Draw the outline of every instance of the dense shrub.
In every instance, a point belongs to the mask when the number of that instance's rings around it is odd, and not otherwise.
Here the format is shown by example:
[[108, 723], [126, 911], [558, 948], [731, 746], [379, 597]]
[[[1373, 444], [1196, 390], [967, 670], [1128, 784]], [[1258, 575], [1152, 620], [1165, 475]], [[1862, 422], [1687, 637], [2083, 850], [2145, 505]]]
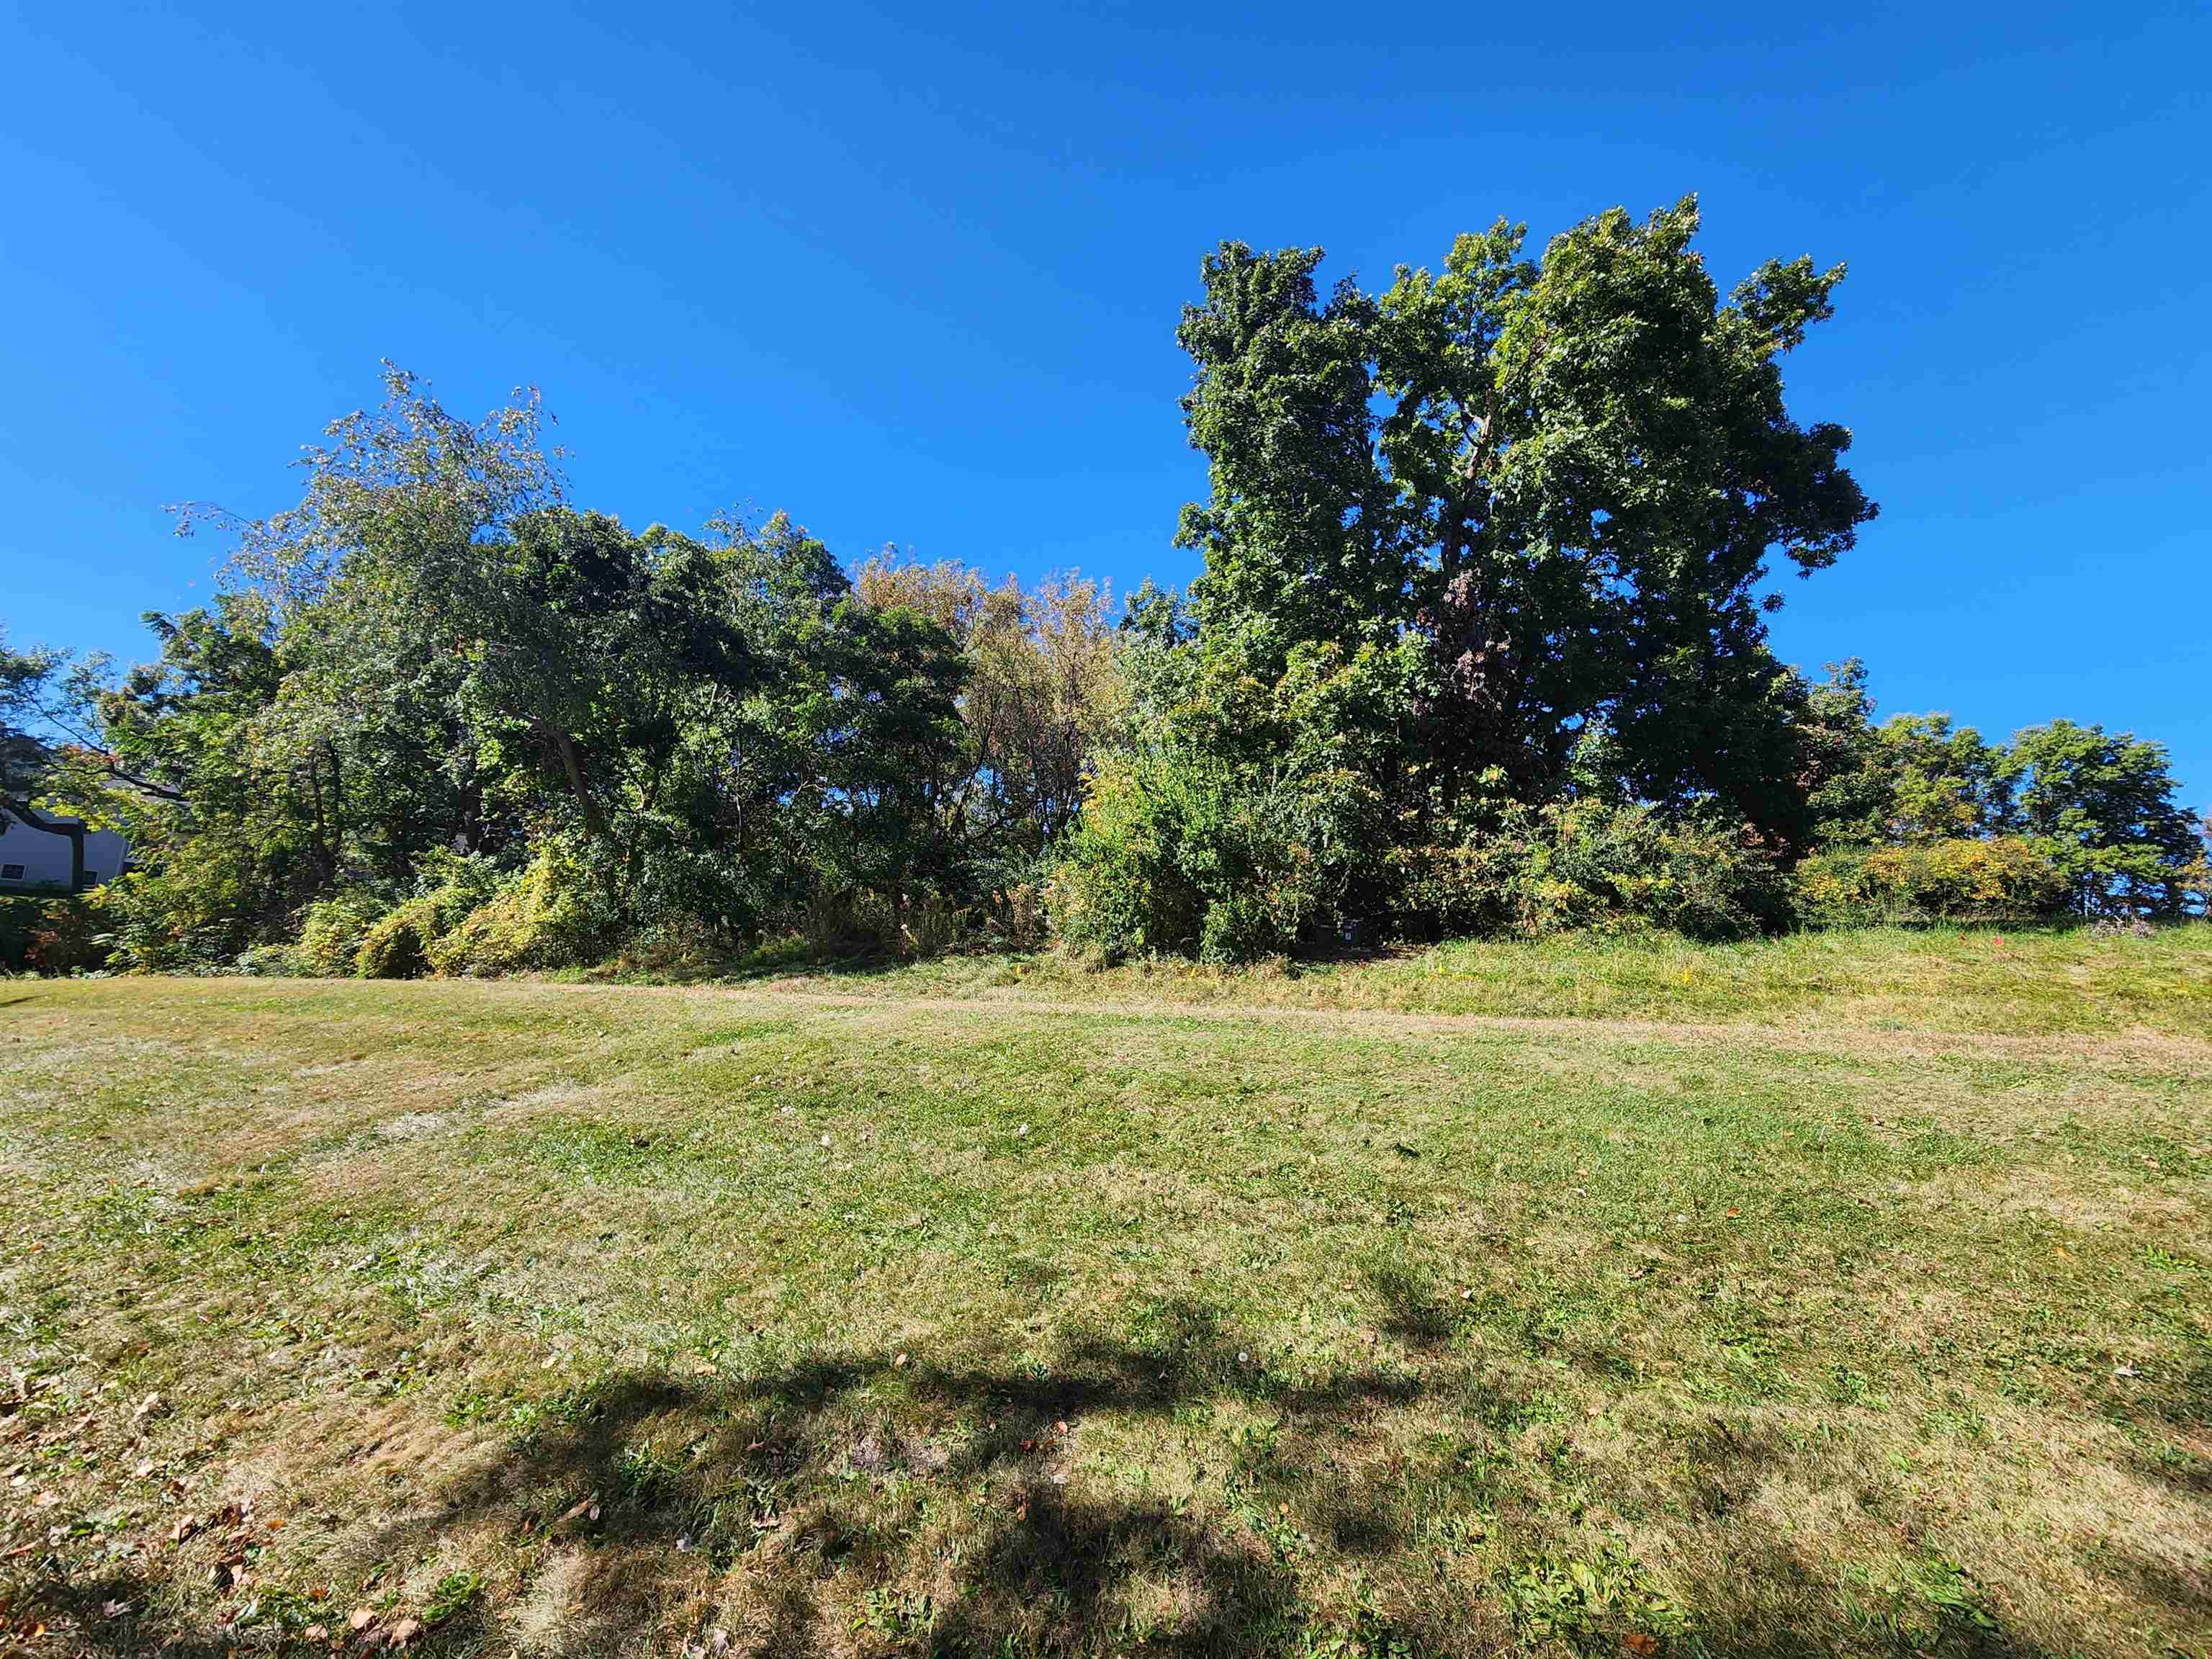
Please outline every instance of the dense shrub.
[[21, 971], [29, 966], [27, 953], [32, 931], [42, 901], [32, 896], [0, 895], [0, 971], [9, 972]]
[[820, 963], [881, 952], [888, 948], [887, 906], [870, 894], [845, 886], [822, 886], [813, 890], [787, 919], [809, 958]]
[[897, 911], [897, 951], [908, 957], [933, 957], [952, 949], [976, 933], [977, 917], [973, 908], [958, 904], [940, 893], [932, 892], [908, 899]]
[[438, 908], [434, 898], [426, 895], [410, 899], [389, 912], [367, 929], [356, 952], [353, 968], [357, 977], [375, 979], [407, 979], [419, 976], [429, 969], [428, 949], [438, 928]]
[[1054, 926], [1066, 942], [1111, 960], [1139, 952], [1194, 951], [1208, 962], [1238, 961], [1289, 950], [1328, 908], [1328, 873], [1315, 846], [1310, 804], [1285, 785], [1245, 777], [1226, 764], [1151, 751], [1111, 757], [1101, 769], [1048, 895]]
[[989, 919], [982, 907], [963, 904], [939, 891], [923, 888], [896, 902], [867, 888], [847, 887], [819, 891], [787, 917], [790, 933], [806, 958], [819, 963], [878, 957], [930, 957], [986, 939]]
[[616, 928], [613, 908], [596, 873], [570, 850], [556, 845], [541, 853], [520, 875], [500, 885], [489, 896], [423, 942], [427, 963], [441, 975], [493, 975], [580, 966], [595, 960], [611, 946]]
[[433, 950], [441, 939], [501, 890], [501, 874], [490, 860], [444, 853], [426, 856], [419, 865], [424, 888], [367, 927], [354, 957], [354, 973], [363, 978], [412, 978], [434, 968]]
[[1353, 892], [1373, 887], [1390, 830], [1388, 735], [1404, 712], [1412, 664], [1403, 651], [1302, 643], [1276, 664], [1261, 640], [1233, 635], [1208, 652], [1176, 643], [1182, 626], [1172, 602], [1152, 601], [1128, 652], [1133, 706], [1121, 745], [1100, 760], [1047, 895], [1053, 926], [1067, 943], [1111, 959], [1137, 952], [1194, 952], [1209, 963], [1238, 962], [1291, 951], [1330, 930]]
[[1668, 928], [1703, 939], [1737, 939], [1780, 927], [1789, 916], [1786, 884], [1771, 858], [1724, 826], [1697, 823], [1670, 824], [1653, 806], [1585, 798], [1532, 809], [1509, 803], [1495, 813], [1495, 825], [1440, 842], [1417, 844], [1395, 856], [1401, 905], [1410, 923], [1436, 927], [1446, 935], [1503, 933], [1532, 938], [1572, 929]]
[[94, 970], [106, 964], [111, 952], [111, 939], [97, 893], [75, 896], [27, 894], [0, 896], [0, 971], [29, 971], [46, 976]]
[[297, 963], [300, 972], [318, 976], [339, 976], [353, 973], [366, 936], [389, 907], [373, 895], [356, 888], [311, 902], [301, 914], [297, 947]]
[[107, 933], [97, 893], [51, 898], [46, 902], [32, 931], [27, 956], [31, 966], [42, 975], [54, 975], [94, 970], [106, 965], [111, 954], [112, 936]]
[[975, 920], [980, 934], [999, 946], [1017, 950], [1030, 950], [1045, 943], [1050, 933], [1048, 896], [1058, 865], [1057, 853], [1048, 850], [1024, 850], [974, 860], [969, 874], [980, 897]]
[[1986, 838], [1951, 838], [1908, 844], [1830, 850], [1807, 859], [1796, 872], [1799, 909], [1808, 920], [1832, 926], [1948, 921], [2024, 920], [2056, 915], [2066, 908], [2072, 890], [2068, 877], [2045, 854], [2021, 836], [2005, 836]]
[[216, 971], [225, 968], [265, 932], [265, 915], [283, 895], [271, 891], [264, 866], [245, 848], [228, 849], [204, 842], [194, 843], [192, 857], [166, 859], [154, 866], [131, 871], [99, 890], [112, 933], [116, 965], [139, 971], [179, 973]]

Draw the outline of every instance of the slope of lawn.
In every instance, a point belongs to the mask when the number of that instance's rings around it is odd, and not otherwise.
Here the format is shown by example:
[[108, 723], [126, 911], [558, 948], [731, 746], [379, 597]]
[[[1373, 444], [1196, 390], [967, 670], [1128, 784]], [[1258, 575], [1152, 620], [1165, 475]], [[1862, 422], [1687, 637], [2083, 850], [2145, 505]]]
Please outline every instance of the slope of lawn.
[[2212, 1654], [2212, 933], [1860, 939], [1724, 950], [1474, 946], [1318, 973], [1228, 978], [997, 961], [730, 988], [134, 980], [0, 982], [0, 1641], [40, 1652], [836, 1653], [2003, 1655]]
[[[2137, 1029], [2186, 1035], [2212, 1030], [2212, 925], [2196, 923], [2118, 942], [2085, 928], [1836, 931], [1715, 946], [1671, 936], [1573, 937], [1536, 942], [1465, 940], [1356, 960], [1224, 970], [1173, 960], [1139, 962], [1103, 970], [1056, 957], [951, 957], [885, 969], [865, 967], [811, 978], [848, 993], [1072, 1000], [1157, 1006], [1159, 1003], [1384, 1010], [1498, 1018], [1599, 1018], [1664, 1023], [1844, 1024], [2023, 1035]], [[747, 977], [775, 983], [775, 969], [765, 967]]]

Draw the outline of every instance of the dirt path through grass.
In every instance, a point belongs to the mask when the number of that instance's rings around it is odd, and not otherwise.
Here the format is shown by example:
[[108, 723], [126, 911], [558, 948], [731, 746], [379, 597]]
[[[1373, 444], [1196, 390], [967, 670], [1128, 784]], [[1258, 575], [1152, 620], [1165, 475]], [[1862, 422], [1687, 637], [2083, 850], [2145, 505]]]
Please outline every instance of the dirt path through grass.
[[1492, 1032], [1693, 1047], [1741, 1046], [1804, 1053], [1832, 1052], [1920, 1056], [1986, 1053], [2027, 1060], [2052, 1057], [2126, 1066], [2170, 1066], [2212, 1079], [2212, 1036], [2197, 1039], [2142, 1029], [2106, 1033], [2049, 1033], [2034, 1036], [1881, 1025], [1876, 1029], [1817, 1019], [1790, 1025], [1750, 1021], [1689, 1024], [1638, 1019], [1462, 1014], [1386, 1009], [1304, 1007], [1279, 1005], [1065, 999], [1018, 994], [949, 996], [835, 992], [811, 984], [783, 982], [760, 987], [719, 988], [712, 994], [767, 1002], [855, 1008], [890, 1006], [929, 1012], [981, 1016], [1014, 1012], [1042, 1017], [1308, 1027], [1414, 1039], [1439, 1032]]

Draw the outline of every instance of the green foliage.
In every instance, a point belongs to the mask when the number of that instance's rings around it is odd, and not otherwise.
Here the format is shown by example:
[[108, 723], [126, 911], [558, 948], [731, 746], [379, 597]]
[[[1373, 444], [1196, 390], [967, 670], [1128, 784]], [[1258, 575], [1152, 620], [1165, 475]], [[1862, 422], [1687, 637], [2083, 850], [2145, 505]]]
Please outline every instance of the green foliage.
[[99, 894], [69, 895], [0, 895], [0, 973], [26, 971], [50, 976], [94, 970], [107, 964], [112, 944]]
[[599, 957], [614, 937], [616, 920], [605, 881], [575, 850], [556, 845], [542, 850], [520, 876], [507, 882], [424, 945], [428, 965], [441, 975], [494, 975], [584, 965]]
[[2011, 791], [2002, 750], [1985, 743], [1972, 727], [1954, 728], [1948, 714], [1896, 715], [1875, 732], [1880, 765], [1887, 788], [1886, 832], [1890, 838], [1908, 843], [1981, 836], [2001, 830], [2012, 815]]
[[477, 1600], [484, 1587], [482, 1575], [471, 1570], [446, 1574], [433, 1588], [423, 1606], [422, 1622], [427, 1628], [436, 1629], [457, 1617]]
[[1139, 651], [1130, 670], [1135, 700], [1126, 745], [1101, 763], [1050, 893], [1054, 926], [1071, 944], [1110, 958], [1144, 952], [1195, 951], [1206, 962], [1240, 961], [1291, 950], [1318, 927], [1331, 926], [1385, 832], [1374, 733], [1384, 727], [1404, 665], [1395, 655], [1365, 646], [1348, 656], [1334, 645], [1301, 645], [1271, 685], [1258, 678], [1261, 652], [1199, 651], [1164, 638]]
[[[237, 536], [223, 592], [210, 608], [149, 618], [162, 654], [91, 699], [105, 761], [77, 768], [78, 799], [126, 830], [138, 866], [118, 920], [128, 965], [177, 969], [224, 966], [300, 930], [302, 968], [389, 975], [557, 965], [653, 939], [690, 953], [727, 951], [795, 921], [826, 895], [884, 920], [877, 939], [940, 938], [977, 895], [970, 866], [1012, 850], [1035, 857], [1076, 811], [1084, 765], [1115, 702], [1102, 590], [1074, 582], [995, 592], [960, 636], [901, 592], [858, 593], [824, 548], [780, 514], [757, 528], [726, 518], [699, 538], [653, 526], [641, 532], [568, 505], [531, 396], [473, 423], [453, 417], [409, 374], [389, 370], [383, 406], [342, 418], [308, 452], [300, 504], [254, 522], [186, 508], [185, 527], [213, 521]], [[439, 860], [457, 852], [519, 883], [465, 926], [493, 891], [454, 892]], [[61, 659], [8, 657], [9, 694], [45, 695]]]
[[1799, 891], [1809, 915], [1830, 921], [2036, 916], [2068, 909], [2078, 915], [2172, 917], [2202, 905], [2197, 876], [2205, 842], [2179, 805], [2163, 746], [2063, 720], [2018, 732], [2010, 745], [1993, 745], [1944, 714], [1899, 715], [1875, 726], [1859, 665], [1844, 664], [1811, 697], [1826, 700], [1815, 804], [1821, 848], [1800, 873]]
[[98, 769], [85, 744], [94, 726], [93, 700], [106, 659], [98, 657], [82, 662], [68, 653], [41, 647], [21, 653], [9, 648], [0, 628], [0, 829], [54, 837], [68, 844], [70, 865], [64, 890], [75, 894], [87, 884], [87, 822], [57, 808], [56, 797], [68, 798], [82, 775]]
[[1058, 932], [1069, 944], [1110, 960], [1144, 952], [1194, 951], [1207, 962], [1237, 961], [1289, 950], [1323, 908], [1327, 874], [1305, 830], [1312, 827], [1293, 785], [1247, 775], [1221, 760], [1155, 750], [1109, 757], [1093, 782], [1086, 809], [1054, 881], [1049, 900]]
[[2012, 807], [2011, 790], [2002, 769], [2003, 750], [1985, 742], [1972, 727], [1955, 727], [1948, 714], [1897, 715], [1877, 726], [1863, 665], [1855, 660], [1832, 666], [1826, 683], [1805, 688], [1801, 746], [1814, 780], [1809, 795], [1818, 843], [1828, 847], [1918, 842], [1993, 834], [2004, 829]]
[[1660, 927], [1708, 941], [1741, 939], [1778, 929], [1788, 917], [1785, 884], [1775, 859], [1738, 831], [1695, 820], [1672, 824], [1649, 803], [1620, 804], [1596, 797], [1583, 797], [1533, 809], [1509, 800], [1496, 811], [1490, 827], [1402, 849], [1394, 857], [1408, 914], [1433, 918], [1443, 934], [1502, 934], [1533, 938], [1573, 930], [1603, 932]]
[[135, 867], [100, 895], [93, 939], [49, 953], [146, 970], [489, 975], [595, 965], [691, 974], [766, 954], [934, 956], [979, 939], [1237, 962], [1355, 937], [1661, 929], [1727, 940], [1784, 926], [1795, 901], [1821, 919], [2043, 914], [2055, 869], [2076, 912], [2168, 917], [2212, 902], [2212, 872], [2155, 745], [2057, 721], [2000, 749], [1940, 714], [1875, 720], [1864, 668], [1848, 661], [1816, 683], [1771, 656], [1770, 565], [1808, 574], [1839, 557], [1875, 510], [1842, 464], [1850, 434], [1789, 413], [1778, 364], [1828, 313], [1843, 269], [1771, 261], [1724, 295], [1695, 250], [1699, 212], [1688, 198], [1638, 221], [1617, 208], [1572, 227], [1532, 259], [1505, 222], [1456, 240], [1439, 271], [1401, 267], [1380, 292], [1317, 286], [1321, 250], [1218, 247], [1177, 332], [1196, 369], [1183, 411], [1210, 477], [1179, 535], [1206, 562], [1187, 599], [1145, 585], [1114, 629], [1103, 587], [1073, 576], [994, 586], [969, 565], [872, 558], [852, 574], [788, 516], [639, 530], [571, 503], [533, 393], [471, 422], [387, 364], [382, 404], [341, 417], [307, 451], [298, 503], [252, 522], [187, 507], [236, 538], [220, 593], [207, 606], [148, 617], [159, 658], [112, 681], [104, 663], [0, 646], [0, 811], [45, 834], [120, 829]]
[[[138, 971], [205, 972], [227, 965], [264, 933], [262, 918], [269, 902], [269, 869], [251, 848], [209, 836], [189, 837], [184, 849], [192, 856], [158, 857], [101, 890], [101, 896], [112, 926], [118, 965]], [[143, 856], [148, 844], [133, 842], [133, 859]]]
[[1879, 925], [1942, 921], [2016, 921], [2050, 917], [2067, 907], [2072, 887], [2066, 876], [2039, 845], [2020, 836], [2002, 836], [1983, 839], [1956, 837], [1868, 848], [1849, 847], [1824, 851], [1805, 860], [1795, 872], [1798, 904], [1807, 919], [1827, 925]]
[[2195, 826], [2199, 842], [2194, 856], [2176, 872], [2175, 880], [2185, 908], [2202, 917], [2212, 918], [2212, 812], [2199, 817]]
[[1418, 1659], [1422, 1648], [1412, 1635], [1398, 1630], [1380, 1606], [1373, 1584], [1362, 1575], [1355, 1577], [1348, 1598], [1349, 1605], [1341, 1613], [1317, 1627], [1310, 1626], [1300, 1634], [1299, 1659]]
[[994, 588], [974, 568], [954, 562], [924, 565], [884, 556], [866, 562], [855, 574], [854, 592], [871, 610], [913, 611], [935, 623], [962, 647], [966, 672], [959, 698], [962, 733], [957, 764], [948, 782], [948, 828], [971, 855], [997, 861], [1032, 856], [1070, 827], [1079, 811], [1086, 769], [1109, 740], [1122, 708], [1109, 594], [1103, 584], [1074, 576], [1048, 576], [1029, 590], [1010, 578]]
[[2072, 907], [2083, 914], [2168, 916], [2180, 914], [2190, 896], [2190, 868], [2203, 852], [2197, 829], [2175, 802], [2175, 787], [2164, 745], [2061, 720], [2020, 732], [1996, 769], [2013, 793], [2006, 827], [2023, 836], [2065, 875]]
[[0, 895], [0, 972], [21, 971], [29, 966], [27, 954], [33, 931], [44, 901], [32, 895]]
[[485, 858], [444, 854], [425, 857], [421, 869], [423, 890], [389, 910], [364, 931], [352, 963], [355, 975], [365, 978], [414, 978], [439, 967], [438, 954], [443, 941], [477, 910], [490, 904], [501, 882], [496, 866]]
[[1839, 461], [1850, 436], [1836, 425], [1799, 426], [1784, 410], [1778, 360], [1826, 316], [1843, 270], [1770, 261], [1723, 300], [1692, 246], [1700, 222], [1693, 198], [1637, 222], [1616, 208], [1555, 237], [1537, 262], [1522, 257], [1522, 232], [1503, 222], [1456, 241], [1440, 274], [1403, 268], [1379, 297], [1345, 283], [1324, 302], [1313, 283], [1320, 249], [1262, 253], [1228, 242], [1204, 263], [1205, 302], [1187, 311], [1178, 336], [1198, 369], [1185, 409], [1192, 440], [1210, 459], [1210, 501], [1184, 510], [1181, 541], [1205, 552], [1206, 572], [1194, 589], [1201, 635], [1243, 629], [1275, 664], [1302, 642], [1385, 645], [1408, 635], [1422, 644], [1416, 720], [1402, 736], [1449, 804], [1494, 767], [1524, 801], [1557, 794], [1576, 731], [1601, 717], [1613, 726], [1633, 792], [1666, 805], [1712, 793], [1776, 842], [1801, 841], [1808, 828], [1762, 614], [1779, 600], [1759, 591], [1774, 553], [1805, 573], [1831, 564], [1874, 511]]
[[434, 898], [425, 894], [398, 905], [365, 931], [354, 958], [354, 973], [359, 977], [374, 979], [405, 979], [417, 977], [428, 969], [428, 947], [436, 936], [439, 921], [437, 903]]
[[301, 971], [315, 976], [338, 976], [351, 974], [367, 934], [390, 908], [363, 890], [349, 890], [311, 902], [303, 911], [299, 930], [298, 945]]
[[[1684, 1608], [1653, 1587], [1647, 1574], [1623, 1544], [1607, 1539], [1590, 1559], [1540, 1559], [1501, 1579], [1499, 1588], [1518, 1632], [1534, 1644], [1554, 1640], [1577, 1654], [1612, 1654], [1624, 1650], [1657, 1653], [1662, 1644], [1682, 1644], [1692, 1638], [1694, 1627]], [[1632, 1645], [1623, 1639], [1631, 1636], [1641, 1638]]]

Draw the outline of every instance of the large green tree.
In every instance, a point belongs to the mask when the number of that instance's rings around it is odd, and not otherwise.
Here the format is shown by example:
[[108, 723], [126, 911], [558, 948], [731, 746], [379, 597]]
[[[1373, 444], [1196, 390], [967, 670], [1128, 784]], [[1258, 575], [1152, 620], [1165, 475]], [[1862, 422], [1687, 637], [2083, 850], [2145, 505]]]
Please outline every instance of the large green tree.
[[1179, 337], [1197, 368], [1184, 407], [1192, 440], [1210, 459], [1210, 500], [1185, 510], [1180, 538], [1206, 558], [1195, 593], [1201, 636], [1234, 637], [1269, 673], [1300, 643], [1385, 644], [1410, 633], [1426, 642], [1414, 747], [1449, 797], [1498, 769], [1524, 798], [1559, 790], [1579, 732], [1603, 720], [1636, 793], [1664, 802], [1717, 797], [1785, 848], [1810, 833], [1786, 676], [1767, 649], [1764, 614], [1780, 601], [1765, 583], [1776, 560], [1805, 574], [1832, 563], [1875, 510], [1842, 463], [1850, 434], [1834, 423], [1800, 424], [1785, 408], [1779, 362], [1829, 310], [1843, 268], [1769, 261], [1723, 297], [1693, 246], [1698, 208], [1691, 198], [1639, 222], [1615, 209], [1555, 237], [1538, 261], [1522, 257], [1523, 230], [1501, 223], [1457, 241], [1440, 273], [1404, 268], [1377, 297], [1342, 283], [1324, 301], [1314, 282], [1320, 249], [1261, 252], [1228, 242], [1204, 263], [1205, 302], [1187, 309]]
[[2009, 791], [2005, 827], [2025, 837], [2068, 878], [2075, 908], [2086, 914], [2178, 915], [2190, 900], [2191, 867], [2203, 851], [2197, 825], [2178, 804], [2166, 750], [2158, 743], [2062, 720], [2019, 732], [1996, 769]]

